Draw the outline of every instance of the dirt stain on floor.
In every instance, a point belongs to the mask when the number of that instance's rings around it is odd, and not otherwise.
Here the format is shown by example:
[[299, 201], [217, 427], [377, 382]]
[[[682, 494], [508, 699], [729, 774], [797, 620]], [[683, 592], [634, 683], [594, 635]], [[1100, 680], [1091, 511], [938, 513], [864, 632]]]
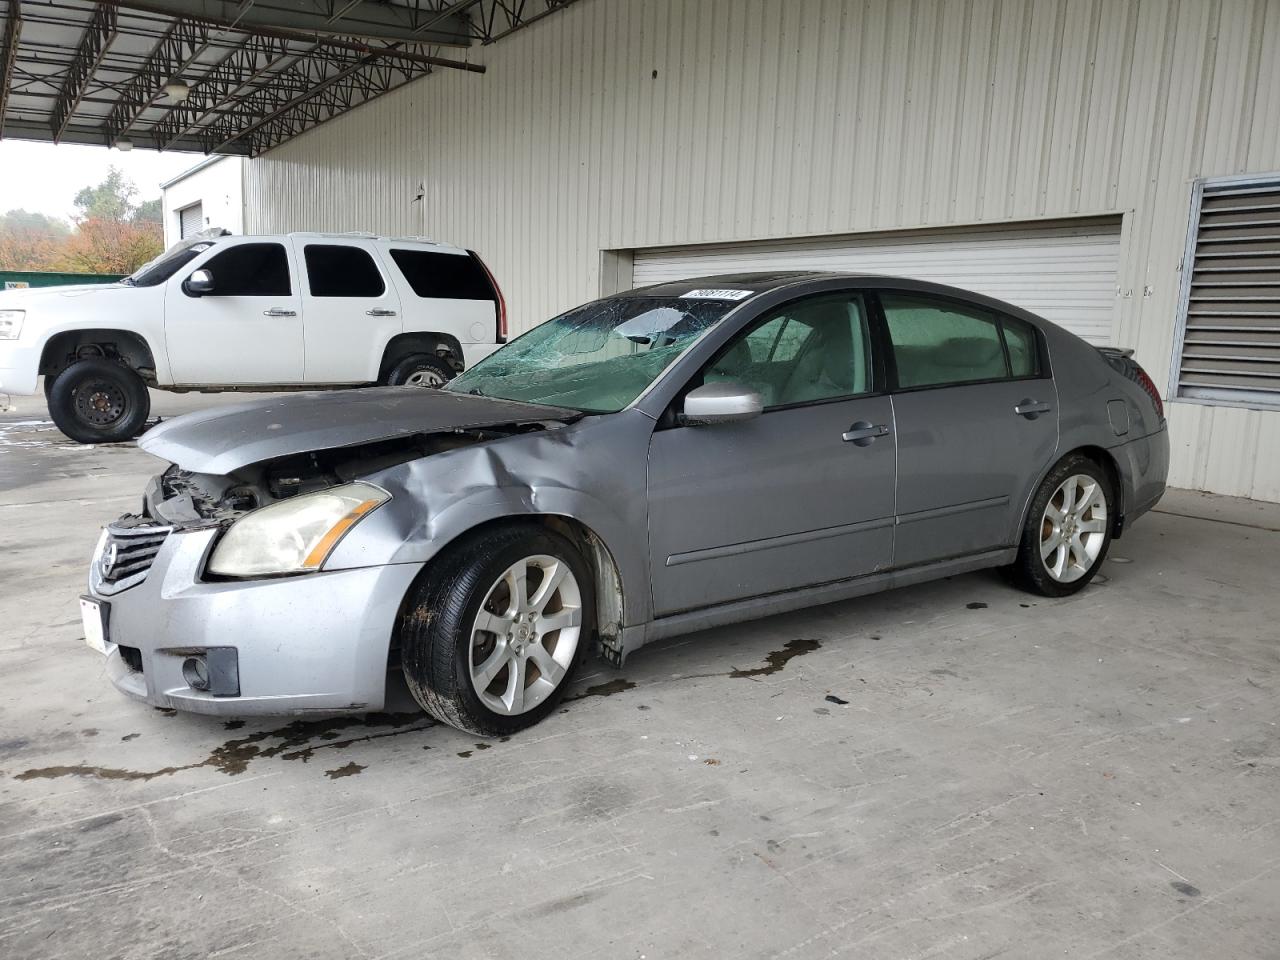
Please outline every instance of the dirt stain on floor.
[[350, 761], [350, 763], [332, 770], [325, 771], [325, 776], [334, 780], [359, 774], [368, 767]]
[[[437, 724], [422, 713], [374, 713], [360, 716], [342, 716], [313, 720], [298, 720], [276, 729], [260, 731], [226, 742], [212, 750], [207, 757], [197, 762], [145, 771], [80, 764], [30, 769], [16, 775], [15, 780], [53, 779], [70, 776], [92, 777], [96, 779], [146, 781], [186, 771], [208, 767], [231, 776], [245, 772], [251, 761], [279, 756], [283, 759], [309, 761], [317, 749], [343, 748], [352, 744], [428, 729]], [[315, 739], [353, 728], [375, 729], [394, 728], [386, 732], [378, 732], [315, 743]]]
[[782, 650], [774, 651], [766, 655], [766, 666], [749, 669], [734, 669], [727, 676], [734, 678], [751, 678], [775, 674], [783, 669], [794, 658], [815, 651], [821, 647], [821, 641], [814, 639], [798, 638], [787, 642]]
[[635, 682], [621, 677], [610, 681], [588, 687], [580, 693], [566, 698], [566, 702], [576, 701], [592, 697], [606, 697], [635, 688]]

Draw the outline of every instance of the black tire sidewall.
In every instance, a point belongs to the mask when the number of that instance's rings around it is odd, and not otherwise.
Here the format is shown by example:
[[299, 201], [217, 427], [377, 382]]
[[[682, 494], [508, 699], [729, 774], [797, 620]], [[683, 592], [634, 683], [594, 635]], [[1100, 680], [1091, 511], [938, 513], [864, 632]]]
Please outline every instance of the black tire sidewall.
[[[426, 623], [426, 627], [402, 635], [403, 659], [410, 687], [416, 694], [422, 686], [430, 688], [427, 696], [418, 699], [427, 710], [446, 723], [483, 736], [505, 736], [533, 726], [557, 708], [594, 639], [594, 579], [589, 566], [573, 542], [554, 531], [531, 525], [519, 525], [484, 533], [450, 551], [450, 556], [437, 570], [429, 570], [407, 614], [407, 620]], [[577, 650], [558, 688], [532, 711], [515, 716], [500, 715], [486, 707], [472, 685], [469, 668], [471, 626], [491, 586], [508, 567], [525, 557], [546, 554], [568, 563], [581, 590], [583, 615]], [[413, 616], [425, 607], [431, 617]]]
[[[1021, 586], [1044, 596], [1065, 597], [1080, 591], [1094, 579], [1106, 558], [1111, 543], [1116, 505], [1116, 491], [1106, 471], [1093, 460], [1081, 454], [1074, 454], [1063, 459], [1046, 475], [1031, 502], [1025, 522], [1013, 579]], [[1100, 485], [1103, 491], [1107, 509], [1107, 523], [1104, 542], [1096, 560], [1084, 576], [1070, 583], [1064, 583], [1054, 579], [1048, 572], [1040, 555], [1040, 531], [1046, 506], [1058, 488], [1067, 478], [1078, 474], [1088, 475]]]
[[439, 374], [446, 383], [454, 377], [455, 373], [447, 361], [439, 357], [428, 354], [415, 354], [402, 359], [395, 364], [388, 373], [386, 380], [388, 385], [404, 385], [409, 377], [415, 372], [422, 370], [430, 370]]
[[[143, 430], [150, 411], [150, 400], [146, 385], [135, 372], [123, 364], [103, 358], [90, 358], [75, 362], [58, 374], [47, 393], [50, 416], [62, 432], [70, 438], [81, 443], [111, 443], [131, 440]], [[89, 379], [111, 380], [125, 396], [125, 411], [116, 422], [105, 427], [100, 427], [86, 422], [76, 413], [75, 398], [77, 390]]]

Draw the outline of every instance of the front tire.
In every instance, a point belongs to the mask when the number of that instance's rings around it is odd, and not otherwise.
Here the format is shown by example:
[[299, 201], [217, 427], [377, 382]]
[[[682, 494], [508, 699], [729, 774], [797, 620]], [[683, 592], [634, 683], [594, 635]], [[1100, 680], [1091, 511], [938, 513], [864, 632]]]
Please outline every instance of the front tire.
[[556, 532], [529, 525], [514, 525], [487, 531], [455, 547], [433, 565], [411, 594], [401, 628], [401, 648], [405, 677], [416, 700], [427, 712], [444, 723], [480, 736], [505, 736], [534, 725], [554, 710], [585, 654], [594, 632], [593, 580], [588, 566], [574, 543]]
[[112, 443], [130, 440], [142, 432], [150, 411], [150, 400], [146, 385], [134, 371], [120, 363], [102, 358], [89, 358], [74, 362], [59, 374], [47, 390], [49, 410], [52, 420], [66, 436], [80, 443]]
[[1009, 571], [1015, 584], [1031, 592], [1050, 597], [1064, 597], [1080, 591], [1094, 578], [1103, 562], [1111, 541], [1114, 512], [1115, 493], [1108, 475], [1097, 463], [1081, 454], [1074, 454], [1064, 459], [1049, 472], [1033, 497], [1024, 527], [1017, 558]]
[[388, 385], [400, 385], [437, 388], [442, 387], [454, 377], [455, 373], [449, 363], [440, 357], [428, 354], [414, 354], [397, 362], [387, 374], [386, 381]]

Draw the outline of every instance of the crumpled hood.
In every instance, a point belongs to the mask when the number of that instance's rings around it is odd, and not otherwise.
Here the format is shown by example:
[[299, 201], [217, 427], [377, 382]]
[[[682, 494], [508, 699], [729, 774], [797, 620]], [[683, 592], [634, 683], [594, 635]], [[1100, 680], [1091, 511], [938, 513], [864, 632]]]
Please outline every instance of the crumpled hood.
[[139, 446], [147, 452], [195, 473], [225, 475], [247, 465], [294, 454], [356, 445], [398, 437], [544, 421], [571, 421], [581, 417], [576, 411], [424, 388], [385, 387], [348, 390], [296, 393], [188, 414], [156, 425], [139, 440]]

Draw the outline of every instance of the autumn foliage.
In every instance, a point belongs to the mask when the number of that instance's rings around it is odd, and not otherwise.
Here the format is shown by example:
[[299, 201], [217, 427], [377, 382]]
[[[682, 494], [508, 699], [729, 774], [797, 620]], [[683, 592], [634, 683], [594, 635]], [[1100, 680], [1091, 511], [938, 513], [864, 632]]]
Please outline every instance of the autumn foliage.
[[158, 215], [159, 200], [135, 205], [136, 187], [113, 167], [105, 181], [95, 187], [86, 187], [77, 194], [75, 202], [80, 213], [70, 228], [60, 219], [18, 210], [0, 216], [0, 269], [105, 274], [129, 274], [160, 254], [163, 248], [163, 231]]

